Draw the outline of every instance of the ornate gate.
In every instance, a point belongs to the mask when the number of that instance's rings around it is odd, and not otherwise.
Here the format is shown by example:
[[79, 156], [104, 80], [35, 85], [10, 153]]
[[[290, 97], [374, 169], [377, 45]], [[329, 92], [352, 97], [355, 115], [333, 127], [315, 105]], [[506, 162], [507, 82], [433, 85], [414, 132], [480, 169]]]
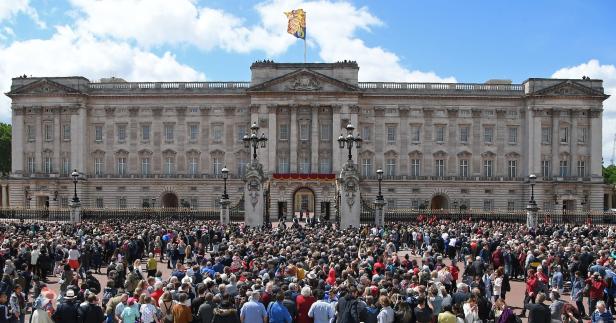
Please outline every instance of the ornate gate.
[[244, 196], [242, 196], [238, 202], [230, 207], [229, 210], [229, 220], [232, 222], [243, 222], [245, 221], [244, 200]]
[[370, 224], [375, 223], [375, 207], [373, 202], [367, 201], [365, 199], [361, 198], [360, 220], [361, 225], [362, 224]]

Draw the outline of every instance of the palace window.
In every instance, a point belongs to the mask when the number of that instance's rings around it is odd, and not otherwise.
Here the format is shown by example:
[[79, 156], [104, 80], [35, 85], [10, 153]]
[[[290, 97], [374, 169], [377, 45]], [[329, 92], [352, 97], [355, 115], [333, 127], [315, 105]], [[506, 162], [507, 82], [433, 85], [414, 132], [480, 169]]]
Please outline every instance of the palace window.
[[64, 124], [63, 127], [63, 140], [65, 141], [69, 141], [71, 138], [71, 131], [70, 124]]
[[485, 126], [484, 129], [484, 142], [487, 143], [491, 143], [493, 142], [494, 132], [494, 127], [492, 126]]
[[319, 162], [319, 172], [324, 174], [325, 173], [330, 173], [331, 171], [331, 163], [330, 159], [326, 158], [322, 158]]
[[175, 173], [175, 157], [173, 156], [167, 156], [166, 158], [165, 156], [164, 170], [164, 174], [167, 175], [171, 175]]
[[435, 126], [435, 141], [438, 142], [444, 142], [445, 140], [445, 126]]
[[542, 144], [550, 144], [551, 142], [552, 132], [550, 127], [542, 127], [541, 130], [541, 140]]
[[421, 132], [421, 126], [417, 125], [413, 126], [411, 126], [410, 135], [411, 133], [411, 142], [415, 143], [419, 143], [421, 138], [420, 134]]
[[488, 177], [492, 177], [493, 175], [493, 167], [494, 161], [490, 159], [486, 159], [485, 161], [484, 159], [484, 176]]
[[221, 173], [221, 171], [223, 167], [221, 159], [217, 157], [214, 157], [212, 161], [212, 173], [216, 175], [222, 174]]
[[548, 160], [542, 160], [542, 176], [545, 177], [551, 177], [551, 168], [550, 161]]
[[52, 157], [46, 156], [45, 158], [44, 156], [43, 171], [45, 173], [52, 173]]
[[483, 202], [483, 210], [485, 211], [489, 211], [494, 209], [494, 200], [492, 199], [485, 199]]
[[387, 126], [387, 144], [395, 144], [396, 140], [396, 127], [394, 126]]
[[126, 125], [118, 125], [117, 128], [117, 139], [119, 143], [122, 143], [126, 141]]
[[147, 142], [150, 140], [150, 125], [142, 125], [141, 128], [141, 137], [142, 141]]
[[301, 157], [299, 164], [299, 172], [305, 174], [310, 173], [310, 159], [306, 157], [302, 158]]
[[508, 142], [512, 144], [514, 144], [518, 142], [518, 127], [509, 127], [508, 130]]
[[141, 159], [141, 171], [142, 175], [146, 176], [150, 174], [150, 159], [149, 157], [145, 157]]
[[242, 177], [245, 175], [245, 171], [247, 163], [248, 162], [244, 159], [240, 159], [238, 165], [238, 174], [241, 178]]
[[103, 159], [101, 158], [96, 158], [95, 161], [94, 165], [94, 169], [95, 175], [97, 175], [99, 176], [103, 174]]
[[435, 176], [440, 177], [446, 176], [445, 175], [445, 160], [443, 159], [436, 159], [435, 162]]
[[299, 126], [300, 134], [300, 141], [309, 141], [310, 131], [309, 124], [305, 123], [301, 123]]
[[189, 158], [189, 163], [188, 167], [189, 173], [190, 175], [194, 175], [198, 174], [199, 170], [199, 158], [195, 156]]
[[361, 138], [366, 141], [372, 140], [371, 139], [371, 126], [363, 126], [361, 129]]
[[278, 135], [279, 140], [289, 140], [289, 128], [288, 124], [280, 124], [279, 127], [279, 137]]
[[385, 175], [388, 176], [395, 176], [396, 174], [396, 159], [394, 158], [390, 158], [386, 160], [386, 166]]
[[560, 164], [560, 171], [559, 173], [561, 177], [565, 177], [568, 176], [569, 172], [568, 165], [568, 161], [566, 160], [561, 160], [559, 166]]
[[330, 141], [332, 136], [332, 128], [330, 123], [321, 123], [320, 126], [320, 139], [323, 141]]
[[469, 133], [470, 127], [465, 125], [466, 126], [460, 126], [460, 142], [463, 143], [468, 143], [469, 139]]
[[199, 134], [199, 125], [195, 124], [191, 124], [190, 126], [189, 124], [189, 138], [190, 142], [197, 142]]
[[44, 132], [44, 137], [45, 141], [52, 141], [53, 139], [53, 125], [51, 124], [44, 124], [44, 128], [43, 134]]
[[569, 128], [567, 127], [561, 127], [560, 130], [560, 143], [568, 143], [569, 141]]
[[578, 143], [583, 144], [584, 144], [587, 142], [588, 138], [588, 127], [579, 127], [578, 130]]
[[31, 142], [32, 141], [34, 141], [36, 136], [36, 131], [34, 126], [32, 125], [27, 125], [26, 128], [26, 132], [27, 140]]
[[117, 160], [117, 165], [118, 175], [125, 175], [127, 171], [127, 158], [125, 157], [119, 157]]
[[69, 175], [71, 172], [71, 167], [70, 158], [65, 157], [65, 158], [62, 159], [62, 174], [65, 175]]
[[508, 163], [508, 177], [513, 178], [517, 177], [517, 160], [509, 160]]
[[289, 173], [289, 162], [288, 158], [284, 157], [280, 157], [279, 159], [278, 157], [278, 172], [283, 173]]
[[469, 175], [469, 160], [465, 159], [461, 159], [460, 161], [459, 159], [459, 176], [462, 177], [468, 177]]
[[35, 158], [33, 157], [28, 157], [28, 161], [27, 159], [28, 165], [28, 172], [31, 173], [35, 173]]
[[164, 125], [164, 137], [166, 142], [172, 142], [174, 139], [174, 125], [172, 124], [168, 124]]
[[96, 208], [104, 208], [104, 199], [101, 197], [97, 197], [96, 200]]
[[118, 208], [123, 209], [127, 208], [127, 198], [125, 197], [119, 197], [118, 200]]
[[103, 127], [101, 126], [95, 126], [95, 141], [98, 142], [102, 142], [103, 138]]
[[587, 176], [586, 171], [586, 164], [585, 160], [578, 160], [577, 163], [577, 168], [578, 176], [585, 177], [583, 176]]
[[221, 125], [216, 125], [212, 127], [213, 136], [213, 140], [217, 142], [222, 141], [223, 135], [223, 126]]
[[363, 159], [362, 160], [362, 176], [367, 177], [368, 177], [373, 175], [372, 166], [372, 159], [370, 158], [365, 158]]
[[411, 176], [421, 176], [421, 160], [419, 159], [411, 159]]

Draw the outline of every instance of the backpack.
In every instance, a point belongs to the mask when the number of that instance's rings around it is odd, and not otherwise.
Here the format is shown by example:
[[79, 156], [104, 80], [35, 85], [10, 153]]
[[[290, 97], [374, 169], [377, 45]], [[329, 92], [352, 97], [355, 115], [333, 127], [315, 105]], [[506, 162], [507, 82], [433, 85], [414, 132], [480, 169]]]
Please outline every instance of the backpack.
[[161, 305], [164, 306], [166, 310], [165, 317], [164, 315], [163, 322], [166, 323], [173, 323], [174, 321], [174, 319], [172, 311], [173, 305], [166, 307], [168, 306], [164, 303]]
[[104, 291], [103, 290], [102, 302], [102, 306], [105, 307], [111, 298], [115, 296], [117, 292], [115, 289], [115, 288], [106, 287]]

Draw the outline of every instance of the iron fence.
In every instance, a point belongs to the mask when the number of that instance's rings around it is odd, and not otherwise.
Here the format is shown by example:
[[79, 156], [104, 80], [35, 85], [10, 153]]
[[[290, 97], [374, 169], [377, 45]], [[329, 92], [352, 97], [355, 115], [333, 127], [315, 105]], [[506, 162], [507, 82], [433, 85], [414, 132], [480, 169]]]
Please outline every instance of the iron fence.
[[162, 221], [169, 220], [213, 220], [218, 221], [220, 218], [220, 210], [212, 208], [208, 209], [173, 208], [144, 208], [142, 209], [82, 209], [81, 214], [82, 220], [99, 221], [125, 219], [137, 219], [158, 220]]
[[244, 222], [245, 218], [244, 203], [244, 197], [242, 196], [238, 202], [234, 205], [231, 206], [229, 210], [229, 221], [234, 222]]
[[22, 221], [57, 221], [61, 222], [66, 221], [70, 221], [71, 217], [71, 210], [63, 208], [59, 209], [37, 209], [15, 208], [0, 208], [0, 221], [13, 221], [17, 220]]

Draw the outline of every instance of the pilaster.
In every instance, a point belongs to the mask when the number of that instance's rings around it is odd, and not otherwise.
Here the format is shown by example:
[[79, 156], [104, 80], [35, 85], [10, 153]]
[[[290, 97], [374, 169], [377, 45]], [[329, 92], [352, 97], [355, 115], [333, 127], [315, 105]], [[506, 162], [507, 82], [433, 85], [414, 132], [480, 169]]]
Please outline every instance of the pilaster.
[[310, 147], [311, 153], [311, 173], [319, 173], [319, 155], [318, 151], [319, 147], [319, 130], [318, 119], [319, 105], [311, 105], [311, 143]]
[[293, 105], [290, 107], [291, 111], [291, 119], [289, 128], [290, 136], [290, 173], [294, 173], [298, 172], [297, 165], [297, 156], [298, 134], [297, 113], [298, 105]]

